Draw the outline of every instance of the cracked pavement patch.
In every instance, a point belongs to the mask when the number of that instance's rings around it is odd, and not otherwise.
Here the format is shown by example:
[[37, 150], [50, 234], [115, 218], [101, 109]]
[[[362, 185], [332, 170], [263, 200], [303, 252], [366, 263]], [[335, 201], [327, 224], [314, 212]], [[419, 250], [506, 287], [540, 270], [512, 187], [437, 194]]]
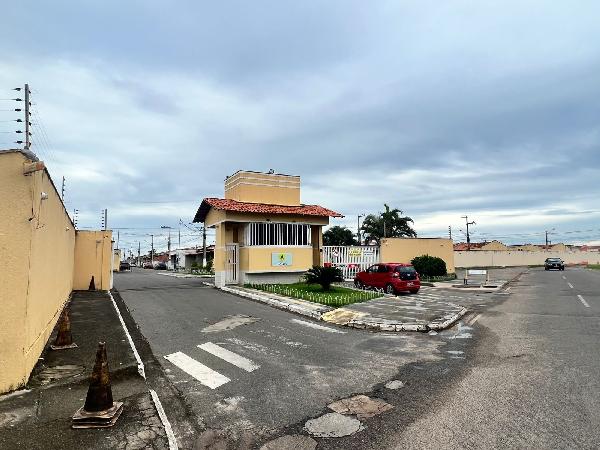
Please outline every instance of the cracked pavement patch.
[[208, 326], [200, 330], [205, 333], [217, 332], [231, 330], [239, 326], [256, 322], [261, 319], [244, 315], [232, 315], [234, 316], [229, 316], [218, 322]]
[[405, 386], [405, 385], [402, 381], [398, 380], [392, 380], [385, 384], [385, 387], [388, 389], [394, 390], [399, 389]]
[[356, 415], [359, 420], [361, 420], [381, 414], [393, 408], [393, 406], [380, 399], [373, 399], [365, 395], [359, 395], [352, 397], [337, 401], [328, 405], [329, 408], [338, 413], [346, 415]]
[[318, 443], [313, 439], [307, 436], [299, 435], [287, 435], [273, 440], [263, 445], [260, 449], [261, 450], [314, 450]]
[[309, 420], [305, 424], [305, 430], [312, 435], [318, 437], [342, 437], [351, 435], [361, 431], [364, 427], [358, 419], [349, 417], [335, 412], [333, 413], [328, 413], [318, 418]]

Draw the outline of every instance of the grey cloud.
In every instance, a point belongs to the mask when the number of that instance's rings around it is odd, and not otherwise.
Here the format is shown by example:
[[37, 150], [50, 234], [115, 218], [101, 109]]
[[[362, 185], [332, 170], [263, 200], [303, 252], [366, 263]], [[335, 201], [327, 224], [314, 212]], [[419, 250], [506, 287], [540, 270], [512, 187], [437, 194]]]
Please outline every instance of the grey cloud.
[[[157, 226], [186, 212], [167, 208], [168, 202], [222, 195], [223, 176], [242, 168], [302, 174], [306, 203], [321, 203], [349, 215], [379, 210], [385, 200], [425, 223], [438, 214], [495, 213], [499, 220], [519, 217], [514, 211], [532, 210], [535, 217], [524, 218], [522, 227], [504, 225], [508, 231], [528, 233], [535, 220], [559, 221], [565, 231], [593, 221], [600, 190], [597, 186], [600, 164], [599, 96], [600, 36], [595, 19], [600, 11], [597, 4], [533, 6], [519, 2], [492, 4], [422, 2], [415, 4], [392, 2], [274, 2], [180, 3], [175, 7], [159, 1], [78, 3], [59, 1], [30, 8], [14, 4], [6, 11], [0, 80], [5, 85], [20, 84], [26, 76], [41, 93], [36, 99], [56, 150], [58, 178], [66, 171], [81, 170], [70, 186], [70, 205], [93, 211], [106, 207], [115, 209], [114, 223]], [[488, 218], [488, 235], [504, 232]], [[132, 213], [155, 204], [143, 219]], [[21, 35], [21, 24], [27, 22], [30, 33]], [[36, 73], [30, 72], [29, 60], [36, 60]], [[564, 225], [564, 215], [572, 215], [571, 225]], [[191, 217], [196, 205], [185, 203]], [[443, 233], [448, 224], [440, 224], [435, 232]]]

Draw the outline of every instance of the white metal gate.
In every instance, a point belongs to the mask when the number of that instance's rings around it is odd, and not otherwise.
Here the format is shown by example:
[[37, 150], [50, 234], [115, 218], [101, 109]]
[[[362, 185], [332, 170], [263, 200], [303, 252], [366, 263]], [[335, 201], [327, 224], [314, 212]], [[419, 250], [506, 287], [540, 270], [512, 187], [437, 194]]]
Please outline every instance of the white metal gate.
[[239, 277], [239, 244], [226, 244], [226, 262], [226, 268], [225, 284], [237, 284]]
[[323, 258], [324, 264], [330, 264], [341, 269], [345, 279], [352, 279], [360, 271], [364, 270], [370, 266], [379, 262], [379, 246], [323, 246]]

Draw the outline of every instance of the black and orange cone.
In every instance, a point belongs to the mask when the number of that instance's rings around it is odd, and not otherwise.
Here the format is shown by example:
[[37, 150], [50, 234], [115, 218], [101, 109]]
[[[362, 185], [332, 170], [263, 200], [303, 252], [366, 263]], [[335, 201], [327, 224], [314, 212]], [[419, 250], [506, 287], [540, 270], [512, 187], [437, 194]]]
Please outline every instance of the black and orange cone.
[[77, 411], [72, 419], [72, 428], [105, 428], [113, 426], [119, 417], [123, 409], [123, 403], [113, 401], [109, 370], [105, 343], [101, 342], [98, 347], [95, 364], [93, 370], [90, 380], [90, 384], [84, 406]]
[[69, 312], [70, 312], [68, 307], [65, 307], [61, 314], [57, 336], [55, 342], [50, 346], [52, 350], [60, 350], [74, 348], [78, 347], [73, 341], [71, 331]]
[[88, 290], [96, 290], [94, 277], [92, 274], [91, 280], [89, 285]]

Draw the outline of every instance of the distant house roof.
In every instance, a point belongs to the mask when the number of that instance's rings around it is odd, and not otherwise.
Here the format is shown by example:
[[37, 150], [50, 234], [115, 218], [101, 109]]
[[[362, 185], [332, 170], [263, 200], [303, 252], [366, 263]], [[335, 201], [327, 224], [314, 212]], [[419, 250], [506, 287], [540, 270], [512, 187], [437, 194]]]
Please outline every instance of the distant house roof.
[[317, 205], [310, 205], [288, 206], [269, 204], [242, 202], [230, 199], [210, 198], [204, 198], [194, 218], [194, 222], [203, 222], [211, 208], [227, 211], [255, 213], [274, 214], [291, 214], [315, 216], [326, 217], [345, 217], [341, 214]]
[[[468, 250], [469, 246], [469, 244], [465, 243], [457, 243], [453, 246], [455, 251], [463, 251]], [[473, 243], [474, 242], [470, 243], [470, 247], [471, 249], [475, 249], [480, 248], [488, 243], [489, 242]]]
[[[170, 254], [173, 255], [179, 254], [188, 255], [195, 255], [202, 254], [203, 252], [203, 248], [201, 247], [192, 247], [194, 248], [188, 247], [190, 248], [173, 249]], [[214, 245], [207, 245], [206, 249], [208, 254], [214, 252]]]

